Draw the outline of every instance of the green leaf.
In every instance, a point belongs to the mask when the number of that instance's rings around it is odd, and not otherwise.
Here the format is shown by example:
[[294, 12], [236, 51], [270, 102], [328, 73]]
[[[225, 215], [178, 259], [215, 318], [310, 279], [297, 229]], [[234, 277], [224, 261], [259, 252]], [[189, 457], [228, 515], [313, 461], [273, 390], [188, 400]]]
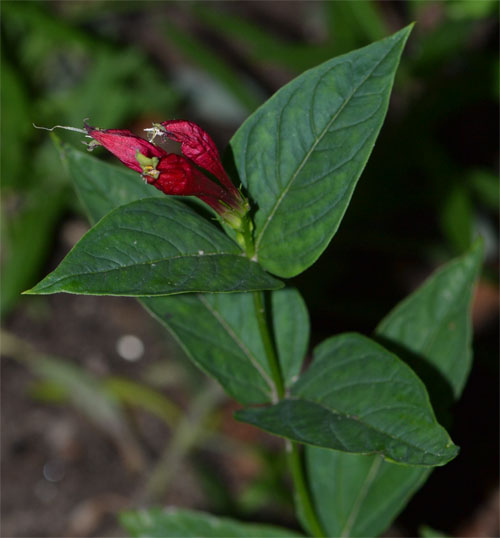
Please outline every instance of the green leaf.
[[[410, 361], [413, 367], [427, 383], [431, 396], [438, 407], [451, 404], [449, 396], [442, 402], [437, 398], [453, 394], [458, 398], [466, 378], [472, 358], [470, 342], [471, 326], [469, 313], [473, 287], [479, 271], [482, 254], [481, 244], [477, 242], [466, 255], [453, 261], [435, 273], [418, 289], [395, 308], [378, 326], [377, 335], [385, 338], [386, 344], [397, 345], [402, 357], [407, 359], [404, 348], [410, 349], [420, 357], [420, 362]], [[418, 489], [423, 485], [430, 474], [430, 470], [417, 467], [405, 467], [384, 461], [378, 456], [356, 455], [306, 446], [307, 474], [312, 496], [319, 518], [328, 534], [332, 536], [377, 536], [386, 529]]]
[[2, 316], [6, 315], [21, 297], [22, 291], [35, 282], [41, 265], [46, 259], [55, 227], [67, 198], [67, 189], [52, 187], [50, 196], [47, 196], [47, 185], [41, 185], [26, 191], [12, 192], [8, 195], [3, 195], [1, 221], [2, 255], [0, 277], [0, 287], [2, 291], [0, 298], [0, 311]]
[[[323, 527], [329, 536], [355, 537], [378, 536], [403, 508], [408, 500], [425, 481], [431, 470], [415, 466], [403, 466], [386, 462], [380, 455], [365, 455], [349, 454], [337, 451], [308, 446], [305, 454], [308, 480], [314, 504]], [[403, 479], [401, 483], [397, 481], [395, 473]]]
[[62, 160], [66, 163], [80, 197], [89, 215], [91, 223], [95, 223], [113, 209], [136, 200], [153, 197], [164, 198], [164, 194], [157, 189], [147, 184], [141, 179], [139, 174], [130, 170], [124, 166], [118, 166], [107, 163], [95, 157], [77, 150], [63, 143], [60, 147]]
[[291, 287], [271, 293], [271, 310], [275, 341], [282, 374], [286, 388], [290, 387], [295, 381], [300, 372], [301, 367], [307, 351], [309, 340], [310, 326], [307, 308], [299, 292]]
[[317, 347], [313, 363], [292, 388], [291, 397], [267, 408], [247, 408], [236, 413], [236, 418], [255, 425], [265, 430], [298, 442], [355, 453], [379, 453], [389, 460], [405, 464], [433, 466], [442, 465], [457, 455], [458, 449], [452, 442], [447, 433], [436, 421], [424, 385], [408, 366], [387, 350], [368, 338], [352, 333], [330, 338]]
[[[377, 536], [386, 529], [394, 518], [404, 507], [411, 497], [425, 481], [430, 473], [430, 469], [414, 466], [404, 466], [386, 462], [380, 455], [360, 455], [308, 446], [305, 453], [308, 481], [313, 501], [320, 521], [329, 536], [356, 537]], [[301, 509], [299, 505], [298, 510], [300, 515]], [[307, 526], [306, 521], [302, 523]]]
[[[142, 303], [173, 335], [190, 358], [204, 371], [218, 380], [227, 393], [243, 404], [269, 403], [276, 398], [271, 375], [256, 320], [252, 295], [245, 293], [233, 294], [195, 294], [143, 299]], [[272, 321], [278, 336], [278, 353], [284, 378], [290, 383], [299, 370], [307, 348], [308, 332], [307, 314], [304, 304], [297, 290], [288, 289], [271, 292]]]
[[393, 345], [411, 365], [424, 381], [432, 396], [437, 396], [451, 393], [451, 398], [447, 398], [444, 404], [450, 405], [452, 401], [458, 399], [464, 387], [472, 362], [472, 329], [470, 319], [470, 311], [473, 289], [480, 269], [483, 252], [482, 241], [477, 241], [466, 255], [455, 259], [437, 271], [426, 282], [394, 308], [380, 323], [376, 330], [376, 335], [384, 340], [384, 345]]
[[333, 59], [304, 73], [280, 90], [243, 124], [232, 139], [231, 146], [235, 165], [240, 178], [256, 204], [255, 225], [256, 256], [265, 269], [282, 277], [292, 277], [307, 269], [321, 254], [337, 230], [348, 205], [357, 181], [368, 159], [385, 116], [395, 73], [404, 44], [411, 29], [411, 25], [390, 37], [361, 49]]
[[27, 293], [36, 294], [47, 294], [62, 292], [101, 295], [153, 296], [190, 292], [231, 292], [278, 288], [283, 284], [264, 272], [260, 266], [242, 255], [238, 246], [208, 221], [180, 202], [165, 197], [139, 200], [115, 209], [95, 225], [75, 246], [57, 268]]
[[142, 300], [143, 305], [170, 331], [186, 353], [203, 371], [217, 379], [229, 395], [243, 403], [263, 403], [271, 401], [273, 397], [273, 385], [253, 312], [254, 307], [251, 294], [190, 294], [172, 297], [146, 298]]
[[166, 510], [158, 508], [143, 510], [122, 512], [119, 517], [121, 523], [133, 538], [185, 538], [189, 537], [220, 538], [226, 537], [243, 538], [253, 537], [257, 538], [286, 537], [292, 538], [302, 536], [294, 531], [288, 529], [267, 525], [245, 523], [227, 518], [216, 517], [206, 513], [189, 510], [170, 508]]

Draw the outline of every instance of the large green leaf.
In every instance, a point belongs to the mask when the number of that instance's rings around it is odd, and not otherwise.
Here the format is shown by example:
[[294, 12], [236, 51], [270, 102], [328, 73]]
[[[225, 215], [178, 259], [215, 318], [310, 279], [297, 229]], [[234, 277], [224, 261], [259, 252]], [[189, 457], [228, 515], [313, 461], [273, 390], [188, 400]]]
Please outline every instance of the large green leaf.
[[116, 209], [99, 221], [75, 246], [57, 268], [28, 293], [43, 294], [62, 292], [102, 295], [148, 296], [173, 294], [187, 292], [231, 292], [278, 288], [283, 285], [263, 271], [259, 265], [243, 256], [238, 246], [211, 223], [180, 202], [165, 197], [139, 200]]
[[317, 347], [313, 363], [292, 388], [290, 398], [266, 408], [250, 408], [239, 411], [236, 417], [270, 432], [303, 443], [355, 453], [379, 453], [389, 460], [407, 464], [432, 466], [441, 465], [456, 456], [458, 449], [452, 442], [445, 430], [437, 423], [424, 385], [409, 367], [394, 355], [373, 341], [360, 335], [352, 333], [330, 338]]
[[239, 129], [231, 141], [234, 163], [240, 178], [256, 204], [255, 225], [256, 256], [263, 267], [279, 276], [291, 277], [307, 269], [322, 253], [338, 228], [359, 177], [367, 161], [385, 116], [395, 73], [404, 44], [411, 30], [409, 26], [393, 35], [366, 47], [328, 61], [304, 73], [279, 91], [250, 117]]
[[[385, 338], [385, 342], [397, 345], [402, 358], [407, 358], [404, 348], [412, 350], [412, 365], [426, 382], [432, 398], [439, 407], [450, 404], [449, 395], [453, 393], [457, 398], [465, 381], [472, 358], [470, 342], [471, 326], [469, 313], [473, 287], [478, 274], [482, 255], [481, 244], [476, 244], [465, 256], [456, 259], [435, 273], [418, 289], [401, 303], [382, 321], [377, 329], [377, 335]], [[369, 456], [346, 454], [338, 451], [306, 447], [306, 459], [309, 485], [319, 517], [327, 533], [332, 536], [375, 536], [384, 531], [428, 477], [430, 470], [417, 467], [405, 467], [384, 461], [380, 456]], [[437, 379], [443, 383], [435, 384]]]
[[253, 537], [258, 538], [285, 537], [294, 538], [302, 536], [294, 531], [288, 529], [267, 525], [245, 523], [227, 518], [216, 517], [206, 513], [189, 510], [171, 508], [164, 510], [157, 508], [144, 510], [123, 512], [120, 515], [120, 522], [134, 538], [195, 538], [203, 536], [205, 538], [244, 538]]
[[[160, 298], [147, 298], [142, 301], [152, 314], [168, 328], [191, 359], [204, 371], [217, 379], [228, 393], [243, 404], [269, 403], [276, 399], [271, 375], [254, 313], [253, 296], [247, 293], [234, 294], [194, 294]], [[278, 354], [283, 375], [289, 385], [298, 373], [307, 349], [308, 333], [307, 312], [298, 291], [291, 289], [274, 291], [271, 296], [272, 321], [278, 336]]]

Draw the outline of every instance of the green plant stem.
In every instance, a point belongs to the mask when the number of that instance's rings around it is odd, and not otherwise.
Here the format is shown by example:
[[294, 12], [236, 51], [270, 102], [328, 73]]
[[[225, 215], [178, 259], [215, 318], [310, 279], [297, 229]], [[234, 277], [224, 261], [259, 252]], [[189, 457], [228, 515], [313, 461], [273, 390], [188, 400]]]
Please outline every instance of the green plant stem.
[[316, 537], [325, 537], [326, 535], [318, 519], [310, 497], [310, 493], [305, 476], [305, 471], [298, 444], [294, 442], [288, 441], [287, 446], [289, 464], [291, 469], [295, 490], [295, 494], [299, 501], [298, 505], [302, 506], [302, 515], [307, 525], [309, 531]]
[[256, 291], [253, 295], [255, 309], [259, 330], [264, 347], [273, 380], [276, 390], [278, 399], [283, 399], [285, 395], [285, 389], [282, 375], [278, 359], [274, 347], [268, 327], [263, 299], [263, 293]]
[[255, 247], [252, 234], [253, 225], [248, 214], [243, 217], [242, 226], [242, 233], [244, 244], [244, 248], [246, 255], [249, 259], [253, 259], [255, 252]]
[[[311, 500], [310, 493], [305, 476], [305, 471], [297, 442], [287, 442], [288, 456], [289, 464], [291, 469], [296, 495], [299, 502], [297, 504], [302, 507], [302, 513], [309, 531], [316, 537], [325, 537], [326, 535], [321, 526], [318, 520]], [[265, 350], [272, 377], [276, 390], [278, 400], [285, 398], [285, 388], [279, 362], [270, 333], [266, 316], [262, 292], [253, 292], [255, 310], [261, 337]]]

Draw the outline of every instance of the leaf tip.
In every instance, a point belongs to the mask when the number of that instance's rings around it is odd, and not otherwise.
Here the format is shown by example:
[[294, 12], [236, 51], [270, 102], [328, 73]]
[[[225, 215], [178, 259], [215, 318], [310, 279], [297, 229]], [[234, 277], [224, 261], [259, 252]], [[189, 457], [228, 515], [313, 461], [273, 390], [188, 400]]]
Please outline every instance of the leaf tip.
[[21, 291], [21, 295], [39, 295], [44, 294], [44, 293], [38, 290], [38, 285], [31, 288], [22, 292]]
[[50, 284], [47, 285], [46, 280], [46, 278], [42, 280], [37, 284], [31, 288], [21, 292], [21, 295], [44, 295], [53, 293], [55, 293], [48, 288], [50, 288]]
[[416, 23], [416, 21], [414, 21], [402, 28], [396, 32], [391, 36], [390, 37], [396, 38], [399, 40], [401, 40], [403, 45], [405, 44], [414, 27]]

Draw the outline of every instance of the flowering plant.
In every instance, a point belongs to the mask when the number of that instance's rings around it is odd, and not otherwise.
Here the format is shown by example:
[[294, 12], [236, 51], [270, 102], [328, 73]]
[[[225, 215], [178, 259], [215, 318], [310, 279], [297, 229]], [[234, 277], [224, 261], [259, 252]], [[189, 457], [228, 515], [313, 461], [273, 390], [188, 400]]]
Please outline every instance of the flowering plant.
[[[240, 229], [234, 218], [237, 215], [245, 216], [249, 207], [229, 178], [222, 165], [216, 146], [207, 133], [194, 123], [186, 121], [175, 120], [156, 124], [152, 130], [155, 136], [165, 137], [180, 143], [184, 157], [173, 153], [169, 153], [154, 144], [134, 135], [130, 131], [110, 129], [106, 130], [97, 129], [86, 125], [86, 129], [90, 137], [98, 144], [102, 145], [120, 159], [126, 166], [140, 173], [147, 183], [151, 184], [166, 194], [171, 195], [196, 196], [211, 207], [236, 229]], [[207, 177], [207, 173], [212, 174], [219, 184]]]
[[[232, 182], [209, 135], [192, 122], [176, 120], [152, 125], [149, 142], [125, 130], [85, 128], [91, 148], [101, 144], [134, 172], [110, 171], [107, 165], [67, 148], [64, 152], [93, 226], [54, 271], [27, 293], [60, 292], [135, 296], [178, 339], [189, 357], [243, 406], [235, 417], [285, 439], [295, 489], [297, 513], [305, 532], [317, 536], [373, 536], [383, 531], [429, 474], [430, 468], [448, 463], [459, 451], [437, 419], [430, 402], [442, 409], [452, 404], [443, 393], [434, 393], [426, 373], [431, 368], [451, 389], [454, 399], [462, 392], [471, 361], [468, 309], [481, 258], [481, 245], [476, 243], [469, 253], [447, 265], [382, 320], [370, 338], [353, 332], [330, 337], [315, 348], [311, 365], [304, 367], [309, 341], [307, 306], [296, 289], [285, 286], [283, 280], [302, 273], [318, 259], [336, 232], [383, 123], [398, 62], [411, 28], [407, 28], [381, 41], [322, 64], [293, 80], [248, 118], [233, 137], [226, 161], [234, 172]], [[275, 527], [248, 525], [192, 512], [159, 511], [124, 513], [123, 522], [134, 535], [180, 536], [204, 528], [207, 536], [293, 536], [292, 531]], [[162, 194], [197, 197], [214, 212], [208, 219], [203, 209]], [[167, 152], [155, 142], [166, 138], [180, 143], [182, 155]]]

